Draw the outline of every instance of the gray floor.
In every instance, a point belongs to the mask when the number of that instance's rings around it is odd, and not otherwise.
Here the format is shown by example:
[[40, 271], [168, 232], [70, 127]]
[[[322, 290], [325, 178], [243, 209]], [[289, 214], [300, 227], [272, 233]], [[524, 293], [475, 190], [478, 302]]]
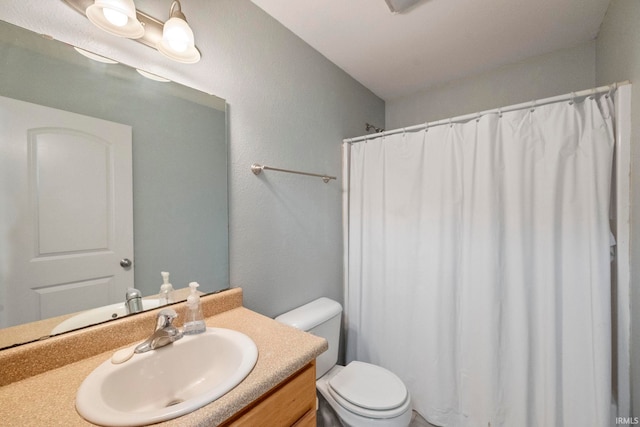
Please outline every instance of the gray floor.
[[427, 422], [421, 415], [416, 412], [414, 410], [412, 419], [409, 427], [438, 427]]
[[[319, 408], [317, 414], [317, 427], [341, 427], [337, 417], [333, 410], [320, 393], [318, 393], [319, 403]], [[414, 411], [412, 419], [409, 427], [437, 427], [427, 422], [424, 418]]]

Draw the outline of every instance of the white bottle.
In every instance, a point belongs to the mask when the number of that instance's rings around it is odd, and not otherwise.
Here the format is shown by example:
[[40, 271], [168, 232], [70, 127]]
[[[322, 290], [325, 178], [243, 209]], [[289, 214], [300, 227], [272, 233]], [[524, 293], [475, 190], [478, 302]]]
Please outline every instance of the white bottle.
[[191, 292], [185, 303], [184, 316], [183, 333], [187, 335], [202, 333], [206, 331], [206, 327], [200, 303], [200, 298], [197, 292], [197, 288], [200, 285], [196, 282], [191, 282], [189, 285]]
[[161, 272], [163, 280], [163, 284], [161, 285], [160, 292], [159, 302], [160, 306], [167, 305], [175, 302], [174, 295], [174, 290], [172, 286], [169, 282], [169, 272]]

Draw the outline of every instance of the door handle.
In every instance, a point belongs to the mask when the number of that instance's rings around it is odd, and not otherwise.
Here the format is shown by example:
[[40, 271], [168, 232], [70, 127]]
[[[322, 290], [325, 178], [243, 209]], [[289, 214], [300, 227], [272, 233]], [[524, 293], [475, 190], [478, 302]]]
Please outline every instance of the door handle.
[[124, 268], [128, 268], [132, 266], [132, 262], [130, 259], [126, 258], [125, 258], [120, 261], [120, 266]]

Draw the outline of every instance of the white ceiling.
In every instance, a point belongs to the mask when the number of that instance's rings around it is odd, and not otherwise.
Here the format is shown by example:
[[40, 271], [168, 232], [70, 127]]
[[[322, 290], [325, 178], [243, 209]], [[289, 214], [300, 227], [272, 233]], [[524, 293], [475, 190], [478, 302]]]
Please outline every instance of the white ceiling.
[[388, 100], [410, 94], [437, 84], [478, 73], [533, 56], [578, 45], [596, 38], [610, 0], [422, 0], [404, 13], [393, 15], [384, 0], [251, 0], [257, 5], [361, 83], [383, 99]]

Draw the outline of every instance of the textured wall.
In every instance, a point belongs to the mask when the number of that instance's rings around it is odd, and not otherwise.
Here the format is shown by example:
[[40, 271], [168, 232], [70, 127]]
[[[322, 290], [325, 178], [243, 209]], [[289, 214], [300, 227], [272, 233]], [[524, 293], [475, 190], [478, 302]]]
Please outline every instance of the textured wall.
[[370, 92], [251, 3], [223, 0], [225, 34], [236, 34], [227, 41], [224, 63], [232, 67], [224, 73], [229, 83], [224, 95], [230, 106], [230, 133], [231, 283], [244, 288], [246, 305], [264, 314], [275, 315], [320, 296], [326, 296], [342, 301], [341, 180], [324, 184], [321, 179], [271, 172], [255, 177], [248, 168], [255, 161], [272, 166], [340, 176], [341, 164], [340, 142], [343, 138], [364, 133], [364, 122], [384, 123], [384, 102]]
[[633, 84], [632, 91], [631, 168], [631, 309], [631, 371], [632, 415], [640, 416], [640, 308], [640, 248], [640, 174], [638, 170], [640, 164], [640, 0], [612, 0], [602, 25], [596, 46], [596, 70], [598, 86], [629, 79]]
[[504, 66], [488, 72], [449, 82], [412, 95], [387, 101], [386, 108], [386, 128], [391, 129], [423, 123], [520, 103], [590, 88], [595, 85], [595, 42], [590, 42], [568, 49], [563, 49]]

